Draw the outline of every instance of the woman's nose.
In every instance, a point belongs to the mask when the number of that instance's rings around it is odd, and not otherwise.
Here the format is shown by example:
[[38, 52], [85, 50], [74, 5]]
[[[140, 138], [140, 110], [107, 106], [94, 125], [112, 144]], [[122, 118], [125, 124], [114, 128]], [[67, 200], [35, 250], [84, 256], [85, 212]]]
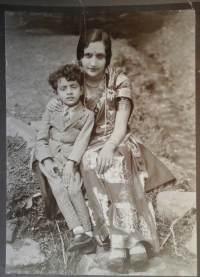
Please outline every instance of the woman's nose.
[[96, 66], [97, 64], [97, 60], [95, 56], [93, 56], [91, 60], [91, 64], [92, 66]]

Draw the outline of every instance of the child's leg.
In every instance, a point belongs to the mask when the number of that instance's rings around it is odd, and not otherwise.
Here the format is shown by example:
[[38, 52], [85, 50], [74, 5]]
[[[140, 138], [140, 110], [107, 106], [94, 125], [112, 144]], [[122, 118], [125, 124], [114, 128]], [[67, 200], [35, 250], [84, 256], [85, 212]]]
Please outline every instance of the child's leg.
[[41, 170], [43, 173], [47, 178], [53, 194], [62, 213], [67, 223], [70, 230], [71, 230], [81, 225], [80, 221], [74, 208], [69, 197], [69, 193], [65, 186], [64, 185], [62, 179], [57, 174], [54, 178], [48, 173], [44, 165], [40, 163], [39, 165]]
[[[81, 177], [79, 171], [76, 171], [75, 174], [75, 180], [68, 188], [69, 196], [73, 205], [75, 209], [79, 219], [83, 227], [85, 232], [90, 231], [91, 231], [91, 226], [88, 209], [82, 193], [81, 186], [82, 186]], [[91, 235], [89, 232], [88, 235]]]
[[54, 196], [51, 191], [48, 181], [46, 177], [41, 171], [39, 165], [39, 161], [35, 161], [33, 167], [34, 167], [34, 171], [39, 183], [40, 188], [44, 202], [45, 206], [45, 212], [48, 218], [54, 219], [56, 217], [58, 209], [57, 203]]

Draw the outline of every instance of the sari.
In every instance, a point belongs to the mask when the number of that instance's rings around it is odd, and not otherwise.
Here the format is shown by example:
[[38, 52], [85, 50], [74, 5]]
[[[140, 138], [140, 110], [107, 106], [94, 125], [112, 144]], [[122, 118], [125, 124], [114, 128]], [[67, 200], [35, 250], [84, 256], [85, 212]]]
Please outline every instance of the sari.
[[81, 161], [80, 168], [88, 200], [87, 202], [94, 232], [94, 236], [100, 245], [109, 237], [110, 238], [111, 248], [126, 249], [134, 248], [136, 244], [142, 242], [145, 247], [158, 254], [159, 250], [159, 243], [157, 235], [155, 219], [151, 202], [149, 202], [146, 192], [158, 186], [174, 179], [172, 173], [136, 138], [130, 128], [127, 128], [126, 136], [114, 151], [113, 162], [109, 169], [101, 175], [96, 172], [97, 158], [98, 154], [112, 133], [114, 128], [116, 112], [117, 112], [117, 98], [124, 97], [130, 99], [133, 107], [132, 85], [129, 79], [120, 69], [114, 68], [107, 68], [105, 73], [106, 77], [99, 86], [96, 93], [89, 99], [85, 98], [84, 100], [86, 107], [94, 112], [95, 116], [95, 124], [93, 129], [89, 146]]

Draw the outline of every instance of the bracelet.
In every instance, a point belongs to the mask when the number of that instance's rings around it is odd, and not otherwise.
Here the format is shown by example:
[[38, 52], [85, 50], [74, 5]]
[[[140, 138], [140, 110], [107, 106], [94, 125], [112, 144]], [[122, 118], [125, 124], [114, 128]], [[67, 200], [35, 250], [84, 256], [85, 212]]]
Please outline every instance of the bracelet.
[[109, 140], [110, 141], [108, 141], [104, 144], [109, 144], [110, 143], [116, 146], [114, 147], [117, 147], [117, 144], [114, 142]]

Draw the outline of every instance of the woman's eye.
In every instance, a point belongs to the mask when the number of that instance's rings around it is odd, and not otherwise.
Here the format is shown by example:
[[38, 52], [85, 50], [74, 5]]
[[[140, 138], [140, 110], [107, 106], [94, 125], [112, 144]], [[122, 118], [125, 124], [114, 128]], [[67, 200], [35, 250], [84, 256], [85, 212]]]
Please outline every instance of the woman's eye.
[[102, 59], [106, 57], [104, 56], [106, 55], [101, 54], [97, 55], [97, 57], [98, 59]]
[[88, 53], [87, 52], [84, 56], [87, 58], [90, 58], [92, 55]]

